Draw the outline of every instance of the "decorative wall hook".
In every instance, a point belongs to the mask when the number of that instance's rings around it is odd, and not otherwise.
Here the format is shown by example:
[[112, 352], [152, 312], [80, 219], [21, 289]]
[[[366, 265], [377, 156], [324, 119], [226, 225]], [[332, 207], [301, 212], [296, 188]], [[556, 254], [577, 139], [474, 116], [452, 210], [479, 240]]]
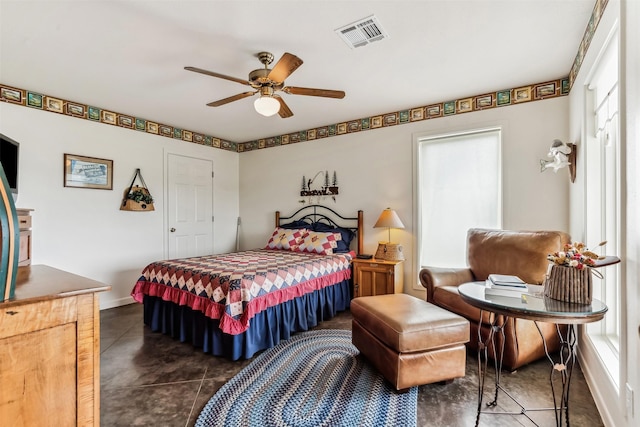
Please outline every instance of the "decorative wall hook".
[[568, 167], [571, 182], [575, 182], [576, 168], [577, 148], [576, 144], [570, 143], [564, 143], [556, 138], [552, 144], [547, 155], [554, 160], [540, 160], [540, 171], [543, 172], [549, 169], [553, 169], [556, 173], [560, 168]]

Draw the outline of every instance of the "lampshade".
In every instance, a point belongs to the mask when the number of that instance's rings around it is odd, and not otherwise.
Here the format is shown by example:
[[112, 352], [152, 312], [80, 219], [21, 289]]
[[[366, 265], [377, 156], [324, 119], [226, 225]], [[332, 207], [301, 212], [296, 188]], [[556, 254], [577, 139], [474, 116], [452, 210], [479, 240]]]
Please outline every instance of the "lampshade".
[[389, 208], [383, 210], [376, 223], [375, 222], [374, 228], [386, 227], [387, 228], [396, 228], [403, 229], [405, 228], [402, 222], [395, 211]]
[[280, 109], [280, 104], [278, 100], [272, 97], [268, 96], [262, 96], [254, 101], [254, 106], [256, 111], [260, 114], [264, 116], [272, 116], [276, 114]]

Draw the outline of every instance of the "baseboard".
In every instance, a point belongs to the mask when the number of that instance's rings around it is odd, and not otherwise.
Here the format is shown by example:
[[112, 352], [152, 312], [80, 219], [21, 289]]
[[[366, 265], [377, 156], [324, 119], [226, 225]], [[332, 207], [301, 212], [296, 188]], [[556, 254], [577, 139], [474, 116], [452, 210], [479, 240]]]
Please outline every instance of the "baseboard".
[[112, 300], [101, 300], [100, 305], [100, 310], [111, 309], [109, 308], [114, 308], [135, 303], [135, 301], [132, 296], [128, 296], [123, 298]]
[[599, 356], [591, 340], [583, 334], [581, 334], [578, 355], [578, 361], [597, 408], [598, 408], [603, 422], [605, 426], [615, 426], [623, 427], [628, 425], [624, 413], [620, 412], [619, 397], [619, 393], [615, 385], [609, 376], [603, 361]]

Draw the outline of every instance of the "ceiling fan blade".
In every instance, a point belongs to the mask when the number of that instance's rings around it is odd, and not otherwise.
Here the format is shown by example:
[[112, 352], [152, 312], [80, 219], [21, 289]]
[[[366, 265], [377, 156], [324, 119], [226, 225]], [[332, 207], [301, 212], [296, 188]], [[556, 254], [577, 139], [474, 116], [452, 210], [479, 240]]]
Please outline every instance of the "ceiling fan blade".
[[206, 70], [195, 67], [188, 66], [183, 68], [186, 70], [191, 71], [211, 76], [228, 80], [236, 82], [242, 84], [247, 85], [251, 85], [248, 81], [237, 78]]
[[314, 96], [334, 98], [341, 99], [345, 97], [345, 92], [341, 91], [321, 89], [298, 87], [288, 86], [281, 89], [283, 92], [296, 95], [301, 95]]
[[299, 67], [303, 64], [303, 61], [295, 55], [285, 52], [270, 72], [268, 77], [271, 81], [281, 83]]
[[242, 93], [226, 98], [206, 104], [207, 106], [216, 107], [238, 100], [251, 96], [259, 92], [257, 91], [253, 91], [255, 92], [246, 92]]
[[293, 116], [293, 114], [285, 102], [280, 96], [276, 95], [272, 96], [279, 101], [280, 105], [280, 109], [278, 113], [279, 114], [281, 118], [287, 118]]

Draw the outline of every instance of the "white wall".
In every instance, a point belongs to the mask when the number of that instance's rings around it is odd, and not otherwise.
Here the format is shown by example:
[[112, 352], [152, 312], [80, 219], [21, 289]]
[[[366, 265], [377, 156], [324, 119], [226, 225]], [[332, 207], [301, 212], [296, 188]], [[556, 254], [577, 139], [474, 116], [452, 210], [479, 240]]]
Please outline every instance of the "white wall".
[[[239, 210], [238, 189], [239, 154], [135, 131], [0, 102], [0, 132], [20, 142], [19, 194], [16, 206], [33, 209], [33, 231], [32, 263], [45, 264], [112, 285], [112, 291], [100, 295], [102, 309], [131, 302], [130, 293], [143, 268], [150, 262], [165, 258], [165, 157], [168, 152], [212, 160], [216, 177], [214, 181], [214, 251], [219, 252], [229, 251], [235, 248], [236, 222]], [[64, 152], [114, 160], [113, 191], [63, 187], [63, 156]], [[140, 169], [155, 201], [155, 212], [120, 211], [119, 207], [124, 191], [130, 184], [136, 168]]]
[[[388, 240], [387, 230], [372, 228], [382, 210], [387, 207], [395, 208], [406, 228], [392, 231], [392, 240], [403, 244], [405, 256], [405, 292], [420, 296], [424, 296], [424, 290], [419, 284], [417, 277], [419, 269], [415, 264], [413, 253], [413, 146], [415, 137], [499, 125], [503, 127], [504, 205], [504, 229], [547, 229], [568, 230], [568, 197], [569, 179], [567, 171], [539, 173], [539, 160], [545, 158], [553, 139], [567, 140], [568, 106], [567, 97], [553, 99], [401, 125], [243, 153], [240, 157], [240, 210], [242, 219], [241, 248], [263, 247], [274, 226], [274, 211], [279, 210], [285, 215], [290, 214], [302, 206], [299, 202], [302, 176], [309, 178], [322, 170], [337, 171], [340, 192], [335, 203], [328, 198], [323, 201], [340, 213], [349, 216], [361, 208], [364, 212], [364, 232], [365, 253], [375, 253], [378, 241]], [[460, 209], [473, 208], [461, 202]]]

